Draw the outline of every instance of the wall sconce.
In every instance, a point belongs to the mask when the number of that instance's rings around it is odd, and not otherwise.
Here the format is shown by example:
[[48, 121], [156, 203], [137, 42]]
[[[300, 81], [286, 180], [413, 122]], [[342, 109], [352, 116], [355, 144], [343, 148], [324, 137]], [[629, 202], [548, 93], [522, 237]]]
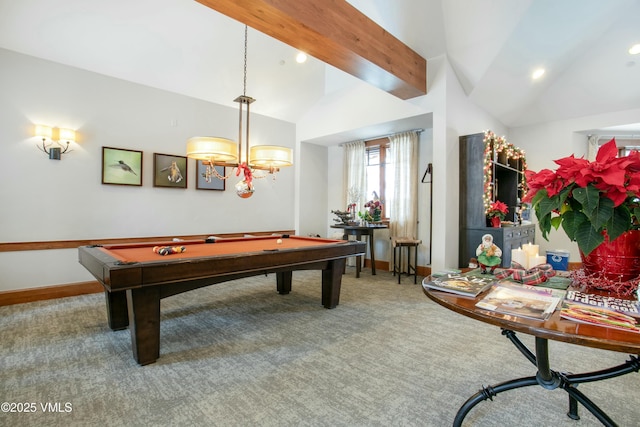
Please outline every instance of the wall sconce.
[[[76, 135], [74, 130], [62, 128], [53, 128], [43, 125], [35, 125], [35, 136], [42, 138], [42, 147], [37, 146], [40, 150], [49, 155], [49, 159], [56, 160], [60, 160], [62, 154], [73, 150], [69, 150], [71, 141], [75, 143]], [[47, 139], [53, 141], [48, 144], [46, 143]], [[54, 141], [58, 146], [52, 147]]]

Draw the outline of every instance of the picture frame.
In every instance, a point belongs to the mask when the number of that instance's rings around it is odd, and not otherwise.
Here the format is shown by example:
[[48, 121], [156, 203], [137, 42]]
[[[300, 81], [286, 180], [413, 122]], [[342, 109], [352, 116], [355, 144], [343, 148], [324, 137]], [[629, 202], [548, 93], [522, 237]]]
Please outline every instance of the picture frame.
[[102, 146], [102, 184], [115, 185], [119, 185], [142, 186], [143, 162], [143, 151]]
[[187, 182], [188, 164], [186, 156], [180, 156], [158, 153], [154, 153], [154, 165], [153, 186], [155, 187], [176, 188], [187, 189]]
[[[209, 190], [224, 191], [226, 187], [226, 180], [221, 179], [215, 176], [211, 176], [210, 182], [207, 182], [205, 175], [206, 170], [206, 166], [202, 160], [196, 160], [196, 189], [203, 190]], [[215, 166], [215, 170], [222, 176], [225, 176], [225, 166]]]

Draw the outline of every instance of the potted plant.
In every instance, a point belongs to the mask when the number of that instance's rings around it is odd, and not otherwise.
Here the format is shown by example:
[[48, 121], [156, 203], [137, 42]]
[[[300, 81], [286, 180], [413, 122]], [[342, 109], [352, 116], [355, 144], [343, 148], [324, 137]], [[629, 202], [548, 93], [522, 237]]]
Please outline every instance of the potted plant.
[[486, 215], [490, 222], [492, 227], [499, 228], [501, 225], [501, 223], [508, 211], [508, 206], [504, 203], [498, 200], [492, 202], [487, 210]]
[[[621, 236], [640, 228], [640, 152], [634, 150], [627, 157], [619, 157], [615, 138], [600, 147], [594, 162], [571, 156], [554, 161], [559, 166], [555, 171], [544, 169], [537, 173], [529, 170], [525, 172], [528, 185], [528, 191], [522, 202], [530, 202], [535, 212], [543, 236], [547, 241], [552, 225], [556, 230], [561, 226], [569, 238], [578, 244], [583, 260], [604, 242], [613, 242]], [[638, 241], [637, 235], [629, 241]], [[637, 253], [640, 244], [635, 243]]]
[[379, 221], [381, 220], [382, 206], [382, 202], [378, 199], [367, 201], [363, 207], [368, 208], [368, 213], [372, 219], [371, 220], [375, 222]]

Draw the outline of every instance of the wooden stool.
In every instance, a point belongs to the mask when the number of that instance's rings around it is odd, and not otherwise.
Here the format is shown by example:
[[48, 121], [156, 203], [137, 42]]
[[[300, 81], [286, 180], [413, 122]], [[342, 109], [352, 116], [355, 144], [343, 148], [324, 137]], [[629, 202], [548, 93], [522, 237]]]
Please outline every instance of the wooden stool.
[[[414, 284], [417, 284], [417, 253], [418, 245], [421, 244], [421, 240], [417, 240], [412, 238], [392, 237], [393, 257], [393, 274], [398, 276], [398, 284], [401, 284], [401, 274], [405, 273], [409, 276], [413, 274], [414, 276]], [[407, 261], [407, 267], [406, 271], [402, 272], [402, 249], [406, 247]], [[414, 248], [414, 254], [413, 265], [411, 262], [411, 248]]]

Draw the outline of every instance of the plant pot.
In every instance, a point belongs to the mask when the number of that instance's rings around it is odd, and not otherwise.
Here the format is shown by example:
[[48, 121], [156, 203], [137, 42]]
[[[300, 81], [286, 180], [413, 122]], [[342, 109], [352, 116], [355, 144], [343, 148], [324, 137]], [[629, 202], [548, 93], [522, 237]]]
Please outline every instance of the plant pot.
[[501, 219], [498, 217], [492, 217], [489, 219], [489, 223], [491, 227], [496, 228], [500, 228], [501, 226]]
[[637, 278], [640, 274], [640, 230], [632, 230], [624, 233], [612, 242], [610, 242], [608, 237], [605, 233], [605, 241], [586, 256], [580, 251], [583, 269], [587, 275], [600, 275], [609, 280], [614, 280], [623, 282]]

